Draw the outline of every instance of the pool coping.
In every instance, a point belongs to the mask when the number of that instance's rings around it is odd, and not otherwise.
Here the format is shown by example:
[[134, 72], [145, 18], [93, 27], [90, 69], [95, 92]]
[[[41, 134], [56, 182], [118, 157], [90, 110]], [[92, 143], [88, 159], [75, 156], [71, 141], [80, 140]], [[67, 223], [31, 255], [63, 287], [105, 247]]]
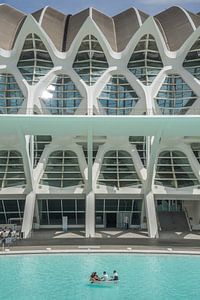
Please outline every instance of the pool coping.
[[124, 249], [94, 249], [91, 247], [87, 247], [89, 248], [81, 249], [53, 249], [49, 248], [36, 250], [22, 250], [14, 251], [16, 250], [5, 249], [4, 251], [0, 251], [0, 256], [20, 255], [39, 254], [92, 254], [120, 254], [118, 253], [125, 254], [149, 254], [180, 255], [200, 255], [200, 249], [199, 251], [191, 250], [174, 250], [170, 248], [166, 250], [158, 249], [145, 249], [134, 249], [130, 248]]

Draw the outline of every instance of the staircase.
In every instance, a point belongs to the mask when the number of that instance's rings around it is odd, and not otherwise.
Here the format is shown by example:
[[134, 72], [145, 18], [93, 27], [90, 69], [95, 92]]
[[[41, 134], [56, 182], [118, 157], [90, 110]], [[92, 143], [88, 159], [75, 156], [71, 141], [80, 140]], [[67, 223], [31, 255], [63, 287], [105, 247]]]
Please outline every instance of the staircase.
[[181, 232], [190, 230], [188, 224], [185, 214], [186, 213], [182, 211], [180, 212], [157, 212], [161, 230], [164, 231], [181, 231]]

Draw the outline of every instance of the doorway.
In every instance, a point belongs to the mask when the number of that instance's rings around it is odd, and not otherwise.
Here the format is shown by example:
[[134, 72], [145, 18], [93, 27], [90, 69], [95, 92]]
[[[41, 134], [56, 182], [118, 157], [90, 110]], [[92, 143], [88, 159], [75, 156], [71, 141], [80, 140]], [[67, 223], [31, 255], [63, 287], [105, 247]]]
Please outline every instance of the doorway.
[[117, 214], [115, 213], [106, 213], [106, 227], [109, 228], [116, 228]]

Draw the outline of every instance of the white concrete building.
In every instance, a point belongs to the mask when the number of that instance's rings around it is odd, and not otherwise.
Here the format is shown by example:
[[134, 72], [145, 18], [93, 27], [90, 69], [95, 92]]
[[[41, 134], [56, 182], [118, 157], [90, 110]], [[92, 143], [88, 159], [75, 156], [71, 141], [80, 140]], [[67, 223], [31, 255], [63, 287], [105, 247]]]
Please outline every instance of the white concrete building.
[[109, 17], [91, 8], [72, 16], [66, 15], [47, 7], [30, 15], [26, 15], [2, 3], [0, 10], [0, 181], [0, 226], [13, 223], [21, 224], [25, 239], [30, 236], [32, 228], [61, 228], [63, 216], [67, 216], [69, 228], [85, 228], [86, 237], [94, 237], [96, 228], [106, 228], [110, 227], [123, 228], [126, 219], [130, 228], [137, 229], [147, 228], [150, 237], [159, 237], [159, 230], [191, 230], [200, 229], [200, 49], [200, 15], [189, 12], [179, 7], [173, 7], [153, 17], [133, 8], [113, 17]]

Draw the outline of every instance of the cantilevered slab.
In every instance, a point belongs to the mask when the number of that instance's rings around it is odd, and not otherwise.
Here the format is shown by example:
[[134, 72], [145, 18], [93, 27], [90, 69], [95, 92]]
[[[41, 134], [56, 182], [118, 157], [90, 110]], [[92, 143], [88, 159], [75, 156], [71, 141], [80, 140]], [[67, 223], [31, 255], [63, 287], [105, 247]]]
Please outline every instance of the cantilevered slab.
[[6, 50], [11, 50], [13, 47], [18, 34], [24, 21], [26, 17], [26, 15], [19, 11], [5, 4], [0, 4], [0, 48], [2, 48]]
[[140, 11], [133, 8], [131, 8], [113, 17], [113, 19], [115, 26], [116, 37], [117, 49], [119, 52], [125, 49], [125, 48], [132, 37], [140, 27], [144, 21], [148, 18], [148, 15], [143, 12]]
[[77, 135], [83, 135], [87, 136], [89, 130], [92, 128], [93, 135], [97, 135], [128, 136], [132, 135], [139, 136], [153, 136], [160, 132], [163, 137], [190, 136], [200, 136], [200, 117], [198, 116], [154, 116], [48, 116], [12, 115], [14, 116], [6, 115], [1, 115], [0, 120], [0, 135], [17, 134], [20, 132], [23, 134], [40, 135], [68, 135], [72, 136]]
[[193, 33], [194, 29], [192, 26], [191, 21], [188, 17], [188, 15], [185, 10], [174, 6], [162, 12], [154, 17], [156, 22], [159, 27], [162, 34], [165, 39], [169, 49], [172, 51], [175, 51], [179, 49], [189, 36]]

